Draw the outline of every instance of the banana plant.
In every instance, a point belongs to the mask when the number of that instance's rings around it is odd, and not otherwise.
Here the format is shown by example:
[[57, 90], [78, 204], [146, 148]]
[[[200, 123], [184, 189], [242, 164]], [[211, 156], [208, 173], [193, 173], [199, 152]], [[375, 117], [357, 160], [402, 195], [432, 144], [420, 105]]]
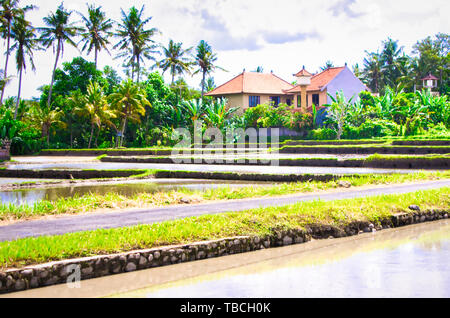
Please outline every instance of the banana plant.
[[354, 97], [350, 98], [347, 102], [344, 94], [342, 90], [337, 92], [336, 93], [336, 97], [334, 97], [330, 94], [328, 94], [332, 101], [332, 105], [324, 105], [328, 106], [327, 117], [333, 121], [337, 126], [337, 139], [340, 139], [343, 131], [343, 127], [345, 123], [345, 119], [349, 108], [352, 102]]

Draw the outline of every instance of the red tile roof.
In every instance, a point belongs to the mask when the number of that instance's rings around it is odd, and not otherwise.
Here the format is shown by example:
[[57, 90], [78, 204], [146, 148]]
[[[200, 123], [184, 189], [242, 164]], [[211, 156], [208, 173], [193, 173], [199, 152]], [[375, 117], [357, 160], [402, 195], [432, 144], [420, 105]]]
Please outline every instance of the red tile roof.
[[254, 94], [264, 94], [283, 95], [285, 90], [293, 89], [294, 86], [282, 79], [272, 73], [267, 74], [254, 72], [244, 72], [229, 81], [206, 94], [206, 96], [217, 96], [231, 94], [247, 93]]
[[430, 74], [425, 77], [420, 80], [437, 80], [439, 79], [431, 74]]
[[[326, 70], [313, 76], [311, 79], [311, 84], [307, 87], [307, 91], [316, 91], [320, 90], [335, 78], [345, 67], [332, 67], [334, 68], [329, 68]], [[300, 87], [301, 86], [297, 85], [293, 88], [288, 90], [285, 90], [285, 93], [291, 94], [292, 93], [299, 93], [300, 91]]]
[[303, 69], [297, 73], [293, 75], [297, 77], [304, 76], [312, 76], [314, 75], [305, 70], [304, 66]]

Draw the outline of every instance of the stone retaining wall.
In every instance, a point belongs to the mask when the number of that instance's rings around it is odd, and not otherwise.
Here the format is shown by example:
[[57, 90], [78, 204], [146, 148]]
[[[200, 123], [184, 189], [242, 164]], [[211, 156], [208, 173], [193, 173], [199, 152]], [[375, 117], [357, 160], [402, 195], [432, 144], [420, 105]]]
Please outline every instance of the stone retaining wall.
[[0, 273], [0, 293], [5, 293], [58, 284], [66, 283], [70, 275], [78, 270], [82, 280], [167, 265], [258, 250], [263, 249], [301, 243], [316, 239], [326, 239], [356, 235], [365, 232], [372, 232], [382, 229], [447, 218], [449, 211], [442, 210], [422, 211], [416, 206], [410, 206], [414, 213], [394, 215], [387, 219], [381, 220], [380, 224], [375, 226], [367, 222], [355, 222], [343, 228], [338, 228], [318, 224], [309, 226], [306, 230], [285, 230], [274, 228], [271, 235], [261, 236], [245, 236], [221, 239], [212, 241], [134, 251], [111, 255], [105, 255], [60, 261], [17, 269], [10, 269]]

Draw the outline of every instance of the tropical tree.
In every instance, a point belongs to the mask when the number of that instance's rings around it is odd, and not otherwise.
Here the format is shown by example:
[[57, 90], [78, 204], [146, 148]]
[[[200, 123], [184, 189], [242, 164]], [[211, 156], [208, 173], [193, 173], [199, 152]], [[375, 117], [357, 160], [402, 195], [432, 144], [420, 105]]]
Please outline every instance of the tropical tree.
[[12, 78], [11, 76], [4, 77], [4, 71], [2, 70], [0, 70], [0, 89], [2, 90], [11, 82]]
[[194, 100], [186, 101], [181, 104], [186, 115], [190, 120], [192, 124], [197, 120], [201, 119], [205, 112], [205, 106], [203, 102], [203, 99], [198, 99]]
[[204, 117], [206, 122], [209, 127], [215, 127], [213, 128], [223, 129], [225, 125], [225, 121], [230, 118], [231, 115], [236, 112], [240, 108], [234, 107], [236, 108], [227, 108], [227, 99], [223, 98], [224, 99], [218, 99], [211, 103], [207, 104], [205, 111], [205, 115]]
[[[19, 5], [20, 0], [0, 0], [0, 14], [1, 30], [0, 30], [2, 37], [7, 41], [6, 48], [6, 54], [5, 65], [3, 75], [3, 79], [7, 80], [8, 75], [7, 74], [10, 51], [11, 30], [14, 20], [18, 18], [23, 17], [26, 12], [35, 8], [35, 6], [31, 5], [26, 6], [22, 8]], [[0, 100], [0, 104], [4, 103], [3, 102], [4, 95], [4, 91], [5, 85], [0, 89], [2, 90]]]
[[138, 84], [133, 83], [131, 79], [126, 80], [118, 87], [117, 91], [109, 96], [111, 107], [114, 111], [115, 109], [122, 119], [119, 138], [119, 147], [122, 147], [126, 126], [128, 121], [140, 123], [141, 119], [140, 116], [145, 116], [145, 106], [151, 106], [150, 102], [147, 99], [145, 90]]
[[263, 67], [261, 66], [257, 66], [256, 70], [253, 72], [259, 73], [263, 73]]
[[224, 69], [214, 64], [217, 60], [217, 54], [213, 53], [210, 45], [205, 41], [201, 40], [196, 49], [197, 53], [195, 59], [196, 57], [196, 63], [199, 69], [193, 73], [195, 74], [202, 73], [201, 89], [202, 88], [201, 94], [201, 98], [203, 99], [205, 90], [205, 85], [206, 75], [211, 73], [215, 71], [215, 69], [220, 69], [225, 71]]
[[114, 46], [114, 49], [118, 49], [123, 52], [117, 55], [117, 58], [126, 58], [127, 62], [126, 65], [131, 66], [131, 77], [134, 82], [134, 76], [136, 73], [137, 83], [139, 83], [140, 77], [140, 65], [145, 62], [145, 59], [155, 60], [153, 55], [159, 52], [156, 50], [157, 46], [152, 38], [159, 31], [155, 28], [146, 29], [146, 25], [151, 21], [152, 17], [145, 19], [143, 17], [144, 6], [142, 6], [141, 10], [137, 10], [133, 5], [127, 15], [121, 8], [122, 20], [115, 35], [121, 40]]
[[333, 121], [337, 126], [337, 139], [339, 140], [342, 134], [346, 116], [347, 115], [347, 111], [352, 103], [353, 97], [347, 102], [344, 94], [342, 90], [337, 92], [335, 97], [330, 94], [328, 94], [332, 101], [332, 105], [325, 105], [330, 107], [327, 108], [327, 117]]
[[18, 118], [17, 117], [19, 106], [21, 99], [22, 76], [24, 70], [26, 71], [27, 64], [26, 61], [28, 57], [32, 70], [35, 71], [35, 67], [33, 57], [33, 51], [39, 48], [38, 44], [38, 40], [35, 34], [35, 29], [31, 25], [31, 23], [22, 18], [17, 18], [19, 19], [14, 20], [12, 27], [12, 32], [11, 37], [15, 40], [15, 44], [10, 49], [16, 51], [16, 62], [17, 68], [19, 75], [19, 79], [18, 92], [15, 110], [14, 115], [14, 119]]
[[334, 65], [332, 61], [328, 60], [327, 60], [324, 65], [325, 66], [320, 67], [320, 70], [323, 71], [324, 71], [332, 67], [334, 67]]
[[50, 136], [51, 128], [55, 126], [61, 127], [65, 127], [66, 125], [61, 119], [64, 115], [62, 111], [58, 108], [52, 109], [47, 105], [42, 105], [35, 103], [31, 108], [28, 114], [30, 121], [36, 128], [41, 130], [42, 136], [46, 138], [48, 148], [50, 144]]
[[205, 91], [209, 92], [210, 91], [211, 91], [216, 88], [216, 84], [215, 83], [214, 78], [210, 77], [206, 80], [205, 87]]
[[56, 50], [56, 55], [48, 97], [47, 105], [50, 106], [51, 102], [55, 73], [60, 56], [64, 54], [64, 43], [67, 43], [77, 49], [77, 44], [73, 41], [73, 37], [77, 36], [83, 29], [70, 22], [70, 17], [73, 11], [67, 11], [64, 7], [62, 2], [54, 13], [50, 13], [47, 17], [44, 17], [44, 23], [48, 26], [37, 28], [41, 33], [40, 41], [45, 48], [52, 46], [54, 51]]
[[364, 66], [364, 70], [363, 68], [362, 74], [363, 80], [373, 92], [379, 93], [380, 89], [382, 86], [383, 81], [382, 66], [382, 62], [381, 57], [379, 53], [370, 53], [366, 51], [368, 56], [363, 60]]
[[168, 69], [172, 77], [171, 83], [173, 86], [175, 79], [175, 75], [181, 75], [186, 72], [190, 73], [190, 70], [192, 63], [186, 55], [190, 53], [191, 48], [185, 49], [187, 50], [182, 49], [182, 43], [176, 43], [172, 40], [170, 40], [167, 48], [163, 47], [162, 46], [164, 58], [156, 63], [156, 66], [160, 67], [163, 71], [163, 75]]
[[103, 123], [105, 123], [111, 126], [114, 126], [111, 119], [116, 117], [115, 112], [109, 109], [109, 105], [105, 96], [102, 87], [96, 82], [92, 83], [92, 82], [88, 85], [86, 97], [84, 95], [80, 101], [79, 99], [75, 112], [79, 114], [82, 117], [87, 117], [91, 126], [90, 136], [88, 144], [88, 148], [91, 148], [92, 141], [94, 132], [94, 128], [97, 127], [97, 135], [96, 139], [95, 144], [97, 144], [98, 136], [100, 130]]
[[95, 59], [95, 65], [97, 69], [98, 54], [102, 49], [106, 50], [110, 54], [108, 47], [110, 43], [108, 39], [114, 33], [110, 30], [113, 28], [113, 21], [106, 18], [106, 14], [101, 7], [96, 7], [93, 5], [88, 5], [88, 14], [89, 15], [85, 16], [80, 13], [84, 24], [84, 29], [82, 33], [81, 32], [82, 40], [79, 42], [84, 44], [81, 51], [87, 51], [88, 56], [94, 49]]
[[399, 55], [402, 53], [403, 48], [398, 46], [398, 41], [394, 41], [390, 38], [383, 42], [384, 47], [380, 55], [380, 60], [382, 65], [382, 69], [384, 81], [386, 85], [393, 87], [396, 85], [398, 79], [401, 75], [399, 68], [399, 63], [398, 59], [402, 56]]
[[440, 92], [444, 94], [444, 93], [448, 92], [448, 88], [450, 85], [450, 79], [449, 75], [450, 71], [450, 57], [449, 53], [450, 49], [450, 38], [449, 34], [439, 33], [433, 38], [430, 36], [416, 43], [413, 47], [413, 54], [418, 55], [416, 64], [417, 64], [416, 70], [417, 78], [419, 79], [424, 77], [430, 73], [439, 77]]

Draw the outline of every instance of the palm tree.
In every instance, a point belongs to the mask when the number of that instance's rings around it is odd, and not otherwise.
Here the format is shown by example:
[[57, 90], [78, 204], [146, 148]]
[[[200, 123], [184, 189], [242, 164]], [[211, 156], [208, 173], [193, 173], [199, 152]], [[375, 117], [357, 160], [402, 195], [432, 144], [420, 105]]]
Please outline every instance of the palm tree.
[[174, 84], [175, 76], [178, 74], [182, 75], [185, 72], [190, 72], [190, 68], [192, 64], [187, 57], [183, 56], [189, 53], [192, 48], [189, 48], [185, 50], [182, 49], [182, 43], [175, 43], [171, 39], [167, 48], [163, 47], [163, 53], [165, 57], [160, 61], [155, 64], [163, 70], [163, 74], [169, 69], [172, 77], [172, 85]]
[[202, 100], [204, 96], [206, 74], [212, 73], [216, 69], [220, 69], [225, 71], [224, 69], [218, 66], [214, 65], [217, 59], [217, 55], [211, 51], [212, 49], [209, 44], [205, 41], [201, 40], [196, 49], [197, 51], [196, 59], [196, 63], [199, 69], [193, 73], [196, 74], [202, 72], [202, 78], [201, 85], [202, 89], [201, 96]]
[[[36, 8], [32, 5], [25, 6], [24, 8], [19, 7], [20, 0], [1, 0], [0, 4], [1, 6], [0, 12], [1, 28], [2, 37], [7, 41], [5, 65], [3, 75], [3, 79], [6, 80], [8, 76], [7, 73], [10, 52], [10, 48], [11, 32], [12, 25], [15, 19], [24, 15], [26, 11]], [[0, 100], [0, 104], [4, 103], [3, 102], [4, 94], [4, 87], [3, 85]]]
[[125, 131], [128, 120], [139, 123], [141, 122], [140, 115], [145, 115], [145, 106], [151, 106], [150, 102], [147, 99], [145, 90], [138, 84], [133, 83], [131, 79], [126, 80], [118, 88], [116, 92], [110, 95], [110, 102], [112, 109], [116, 110], [117, 112], [122, 118], [120, 133], [119, 137], [120, 137], [119, 147], [123, 146], [122, 145]]
[[45, 48], [52, 46], [55, 51], [55, 44], [56, 46], [56, 57], [52, 75], [52, 79], [51, 81], [47, 104], [50, 106], [54, 81], [55, 73], [61, 53], [64, 54], [64, 43], [66, 42], [77, 49], [77, 45], [72, 38], [78, 35], [83, 29], [68, 21], [73, 11], [68, 11], [64, 8], [63, 3], [61, 3], [55, 13], [51, 13], [43, 19], [47, 27], [42, 27], [37, 29], [42, 33], [40, 40]]
[[0, 89], [2, 89], [2, 90], [11, 82], [12, 78], [11, 76], [4, 77], [4, 71], [2, 70], [0, 70]]
[[334, 67], [333, 61], [332, 63], [330, 60], [327, 60], [324, 65], [325, 66], [320, 67], [320, 70], [323, 71], [324, 71], [330, 68]]
[[15, 20], [12, 26], [12, 37], [16, 42], [10, 49], [16, 51], [16, 62], [17, 68], [19, 75], [19, 79], [18, 92], [15, 111], [14, 115], [14, 119], [17, 119], [18, 110], [20, 102], [21, 94], [22, 78], [23, 72], [27, 66], [26, 61], [27, 57], [31, 65], [32, 70], [35, 71], [35, 67], [33, 57], [33, 50], [38, 49], [38, 40], [35, 34], [35, 29], [31, 25], [31, 23], [27, 21], [23, 17]]
[[210, 77], [206, 80], [205, 87], [205, 91], [209, 92], [210, 91], [211, 91], [216, 88], [216, 84], [215, 83], [214, 78]]
[[121, 8], [122, 19], [122, 23], [118, 25], [118, 29], [115, 35], [121, 40], [113, 47], [122, 51], [116, 58], [124, 58], [128, 59], [127, 63], [132, 69], [132, 79], [134, 82], [134, 75], [137, 74], [137, 83], [139, 83], [140, 77], [140, 64], [145, 62], [145, 59], [156, 60], [152, 55], [158, 52], [156, 50], [157, 46], [152, 39], [155, 34], [159, 32], [156, 28], [145, 29], [145, 27], [153, 17], [143, 19], [144, 5], [139, 12], [133, 5], [128, 14], [126, 14]]
[[383, 67], [382, 71], [383, 71], [386, 84], [390, 85], [391, 87], [395, 86], [397, 80], [401, 75], [399, 69], [398, 60], [403, 48], [398, 46], [398, 41], [394, 41], [390, 38], [383, 42], [384, 47], [382, 52], [380, 56]]
[[85, 25], [85, 29], [82, 34], [81, 32], [82, 40], [79, 42], [84, 44], [82, 51], [88, 50], [87, 51], [88, 56], [94, 49], [95, 57], [95, 65], [97, 69], [98, 53], [104, 48], [110, 55], [110, 53], [107, 47], [110, 43], [107, 38], [113, 34], [110, 30], [112, 29], [113, 25], [113, 21], [106, 18], [106, 14], [101, 9], [101, 7], [96, 7], [93, 5], [88, 5], [88, 15], [87, 17], [81, 14], [80, 14]]
[[227, 105], [228, 101], [224, 98], [222, 99], [218, 99], [212, 103], [207, 104], [206, 110], [205, 119], [209, 127], [215, 127], [213, 128], [223, 129], [225, 124], [226, 119], [227, 119], [234, 113], [239, 109], [237, 108], [228, 108]]
[[98, 140], [98, 134], [103, 123], [105, 122], [110, 125], [112, 125], [111, 119], [116, 117], [115, 113], [110, 109], [105, 95], [101, 86], [96, 82], [90, 82], [87, 88], [87, 92], [86, 96], [83, 96], [79, 105], [75, 108], [75, 112], [89, 119], [91, 125], [91, 129], [88, 147], [90, 150], [95, 126], [97, 126], [98, 131], [97, 136]]
[[382, 68], [382, 64], [381, 57], [379, 53], [369, 53], [366, 51], [369, 57], [364, 58], [364, 68], [362, 74], [364, 81], [373, 92], [379, 93], [383, 80]]
[[50, 109], [49, 105], [42, 106], [38, 103], [35, 103], [31, 108], [28, 114], [30, 121], [36, 128], [40, 129], [42, 133], [42, 137], [46, 137], [47, 147], [49, 147], [50, 131], [51, 127], [55, 125], [61, 127], [65, 127], [66, 125], [61, 119], [64, 114], [59, 108], [54, 109]]
[[205, 107], [202, 99], [199, 99], [195, 100], [185, 101], [181, 104], [182, 106], [184, 111], [192, 123], [193, 123], [197, 120], [198, 120], [204, 115]]

